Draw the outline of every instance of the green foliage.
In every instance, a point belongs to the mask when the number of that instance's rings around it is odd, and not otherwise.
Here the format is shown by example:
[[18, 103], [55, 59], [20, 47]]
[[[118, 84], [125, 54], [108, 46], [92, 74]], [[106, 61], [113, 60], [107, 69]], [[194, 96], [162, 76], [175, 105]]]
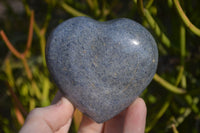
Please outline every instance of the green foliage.
[[[135, 20], [147, 28], [153, 35], [157, 42], [159, 50], [159, 63], [157, 73], [151, 83], [141, 96], [143, 97], [147, 105], [148, 113], [147, 117], [146, 132], [172, 132], [176, 133], [180, 132], [187, 133], [189, 132], [196, 133], [200, 132], [200, 105], [199, 101], [200, 95], [200, 47], [199, 43], [200, 39], [200, 29], [198, 27], [200, 24], [200, 1], [196, 0], [182, 0], [180, 4], [178, 0], [167, 0], [163, 1], [155, 0], [112, 0], [108, 1], [104, 0], [43, 0], [39, 1], [29, 0], [9, 0], [0, 2], [0, 34], [2, 39], [0, 39], [0, 102], [0, 132], [8, 133], [15, 132], [20, 129], [29, 111], [36, 107], [48, 106], [53, 98], [57, 89], [49, 75], [45, 61], [45, 49], [46, 39], [50, 33], [50, 31], [63, 21], [69, 18], [77, 16], [88, 16], [100, 21], [104, 21], [116, 18], [125, 17]], [[70, 132], [76, 132], [78, 123], [74, 121]]]

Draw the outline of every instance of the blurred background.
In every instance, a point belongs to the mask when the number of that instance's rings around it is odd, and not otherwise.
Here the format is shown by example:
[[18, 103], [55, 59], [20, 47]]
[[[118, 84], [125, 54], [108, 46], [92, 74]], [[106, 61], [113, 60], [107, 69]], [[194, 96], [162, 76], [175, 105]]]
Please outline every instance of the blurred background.
[[[50, 105], [53, 98], [57, 90], [49, 74], [45, 61], [45, 49], [46, 41], [51, 31], [60, 23], [69, 18], [79, 16], [88, 16], [100, 21], [106, 21], [111, 19], [124, 17], [129, 18], [138, 22], [148, 29], [154, 37], [158, 45], [159, 53], [159, 62], [157, 71], [151, 83], [141, 95], [147, 105], [148, 112], [147, 117], [146, 132], [159, 133], [165, 132], [168, 133], [200, 133], [200, 38], [200, 0], [194, 0], [129, 0], [61, 0], [0, 0], [0, 133], [10, 133], [19, 131], [24, 122], [28, 113], [36, 107], [41, 107]], [[79, 111], [75, 111], [74, 117], [70, 132], [73, 133], [77, 132], [82, 115]]]

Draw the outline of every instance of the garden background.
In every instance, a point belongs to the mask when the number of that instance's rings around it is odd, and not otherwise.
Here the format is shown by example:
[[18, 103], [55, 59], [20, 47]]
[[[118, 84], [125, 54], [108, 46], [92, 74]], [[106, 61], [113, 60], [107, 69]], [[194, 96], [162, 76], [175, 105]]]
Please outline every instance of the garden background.
[[[146, 101], [148, 112], [147, 117], [146, 132], [159, 133], [165, 132], [170, 133], [199, 133], [200, 131], [200, 36], [200, 1], [198, 0], [120, 0], [39, 0], [0, 0], [0, 133], [8, 133], [17, 132], [23, 124], [28, 112], [37, 107], [49, 106], [58, 88], [53, 83], [48, 71], [45, 60], [45, 47], [47, 38], [52, 30], [60, 23], [67, 19], [77, 16], [88, 16], [100, 21], [106, 21], [111, 19], [124, 17], [129, 18], [138, 22], [148, 29], [154, 37], [158, 45], [159, 53], [159, 59], [158, 68], [153, 80], [141, 96]], [[70, 133], [76, 133], [82, 116], [80, 112], [76, 110], [70, 132]]]

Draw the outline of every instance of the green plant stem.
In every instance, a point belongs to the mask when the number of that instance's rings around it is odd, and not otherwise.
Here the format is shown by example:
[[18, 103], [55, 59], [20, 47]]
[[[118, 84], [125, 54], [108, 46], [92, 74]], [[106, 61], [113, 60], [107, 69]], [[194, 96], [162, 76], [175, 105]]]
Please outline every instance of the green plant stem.
[[43, 62], [43, 66], [46, 67], [46, 62], [45, 55], [45, 51], [46, 41], [45, 34], [41, 32], [38, 34], [38, 36], [40, 40], [40, 46], [42, 57]]
[[100, 12], [98, 0], [86, 0], [91, 10], [95, 12], [94, 13], [96, 17], [100, 15]]
[[146, 9], [150, 8], [154, 1], [155, 0], [148, 0], [148, 2], [145, 7]]
[[46, 106], [50, 104], [49, 98], [48, 100], [50, 89], [49, 91], [50, 86], [48, 78], [43, 78], [43, 88], [42, 86], [43, 90], [42, 92], [42, 96], [41, 100], [42, 98], [41, 104], [42, 102], [42, 106]]
[[107, 16], [110, 12], [110, 8], [109, 8], [106, 0], [103, 0], [102, 3], [101, 16], [100, 22], [101, 21], [105, 21]]
[[39, 28], [37, 24], [34, 25], [34, 29], [36, 33], [36, 34], [38, 37], [40, 41], [40, 46], [43, 62], [43, 66], [46, 67], [45, 53], [46, 39], [45, 40], [46, 28], [48, 28], [44, 25], [45, 26], [41, 29]]
[[186, 91], [171, 84], [162, 78], [157, 74], [155, 74], [153, 79], [161, 85], [166, 89], [174, 93], [178, 94], [182, 94], [186, 93]]
[[29, 80], [31, 81], [32, 79], [32, 73], [28, 65], [27, 60], [25, 57], [21, 59], [25, 68], [26, 73]]
[[93, 0], [86, 0], [86, 1], [88, 4], [90, 8], [90, 9], [94, 10], [95, 9], [95, 5]]
[[175, 126], [178, 127], [185, 119], [186, 118], [192, 113], [190, 112], [192, 112], [190, 107], [186, 107], [188, 108], [184, 108], [184, 113], [176, 119]]
[[180, 62], [181, 60], [180, 66], [181, 64], [179, 71], [179, 72], [175, 85], [178, 86], [181, 80], [182, 85], [184, 86], [181, 87], [186, 88], [186, 81], [183, 79], [185, 79], [184, 70], [185, 66], [185, 62], [186, 46], [186, 37], [185, 28], [183, 24], [181, 24], [180, 27], [180, 51], [181, 49], [180, 54]]
[[[45, 52], [46, 41], [45, 37], [47, 28], [50, 20], [51, 18], [51, 9], [48, 9], [48, 10], [45, 20], [43, 27], [43, 28], [40, 29], [36, 22], [33, 24], [33, 26], [34, 30], [40, 41], [41, 53], [42, 54], [43, 66], [46, 67]], [[25, 0], [24, 0], [24, 4], [27, 14], [30, 15], [31, 13], [31, 11]], [[49, 6], [48, 8], [50, 8]]]
[[169, 47], [167, 48], [171, 47], [171, 43], [167, 36], [166, 36], [164, 32], [162, 32], [159, 26], [152, 16], [151, 16], [150, 12], [146, 9], [144, 9], [144, 16], [151, 27], [154, 31], [156, 35], [160, 38], [161, 42], [167, 47]]
[[169, 48], [170, 46], [171, 48], [171, 43], [169, 39], [165, 34], [166, 33], [162, 32], [159, 26], [152, 16], [151, 15], [149, 11], [143, 7], [143, 0], [137, 0], [138, 9], [139, 11], [142, 15], [143, 16], [144, 16], [146, 20], [149, 24], [152, 29], [154, 30], [155, 34], [159, 37], [161, 41], [165, 46]]
[[180, 50], [181, 48], [180, 55], [181, 65], [183, 68], [183, 73], [181, 79], [181, 84], [182, 88], [186, 88], [187, 87], [186, 78], [185, 73], [184, 75], [185, 62], [186, 48], [186, 35], [185, 28], [183, 24], [181, 24], [180, 27]]
[[15, 93], [13, 89], [15, 86], [15, 82], [14, 77], [12, 72], [12, 68], [10, 62], [10, 55], [8, 55], [5, 60], [5, 70], [7, 77], [6, 81], [5, 82], [8, 88], [8, 92], [9, 91], [14, 103], [15, 103], [17, 108], [19, 108], [19, 109], [23, 114], [25, 117], [27, 114], [27, 112], [23, 106], [19, 99]]
[[179, 133], [175, 125], [174, 124], [172, 125], [173, 133]]
[[87, 16], [87, 15], [78, 11], [67, 4], [63, 1], [61, 3], [60, 1], [60, 6], [67, 12], [74, 16]]
[[193, 111], [194, 112], [197, 114], [200, 114], [199, 111], [199, 109], [197, 105], [199, 100], [195, 101], [193, 97], [192, 99], [192, 96], [188, 94], [183, 98], [185, 99], [187, 103]]
[[10, 93], [12, 98], [13, 98], [13, 102], [15, 103], [17, 108], [19, 108], [19, 109], [23, 114], [25, 116], [28, 114], [26, 110], [23, 106], [21, 102], [13, 90], [13, 89], [10, 85], [9, 83], [6, 83], [8, 87], [8, 89]]
[[25, 57], [25, 55], [23, 59], [22, 57], [22, 61], [25, 68], [26, 73], [30, 82], [31, 82], [32, 89], [34, 90], [34, 93], [38, 99], [41, 99], [41, 93], [37, 85], [33, 79], [32, 73], [28, 65], [27, 60]]
[[52, 17], [52, 8], [50, 4], [48, 4], [47, 15], [46, 13], [45, 20], [43, 25], [43, 29], [46, 34], [46, 30]]
[[[180, 82], [181, 80], [181, 86], [182, 88], [186, 88], [186, 78], [184, 74], [185, 59], [186, 51], [186, 37], [185, 28], [183, 24], [181, 24], [180, 27], [180, 50], [181, 48], [180, 55], [181, 65], [177, 79], [176, 83], [176, 87]], [[192, 111], [199, 115], [199, 110], [197, 106], [197, 101], [199, 100], [195, 101], [190, 94], [186, 94], [184, 97], [185, 102], [186, 101], [189, 106], [188, 108], [185, 108], [184, 112], [181, 116], [180, 115], [177, 119], [174, 126], [178, 127], [185, 119], [185, 118], [189, 116], [190, 113], [191, 115], [191, 111]], [[172, 128], [174, 131], [173, 127]]]
[[178, 86], [180, 82], [182, 79], [184, 71], [184, 67], [182, 66], [181, 65], [179, 71], [176, 81], [175, 86]]
[[144, 16], [144, 11], [143, 4], [143, 0], [137, 0], [137, 4], [139, 13], [143, 16]]
[[159, 111], [149, 125], [150, 126], [147, 126], [145, 131], [148, 132], [154, 127], [157, 122], [163, 115], [166, 111], [170, 104], [172, 97], [172, 95], [169, 95], [167, 99]]
[[186, 35], [185, 28], [183, 24], [181, 24], [180, 27], [180, 42], [181, 56], [181, 65], [184, 65], [185, 60], [184, 62], [185, 59], [186, 49]]
[[192, 98], [189, 94], [185, 95], [184, 100], [186, 100], [186, 101], [189, 106], [190, 107], [184, 108], [184, 113], [176, 119], [175, 124], [176, 128], [177, 127], [182, 123], [183, 123], [186, 118], [190, 115], [192, 111], [197, 114], [197, 117], [200, 117], [199, 109], [198, 109], [197, 105], [199, 100], [195, 100], [195, 98]]
[[196, 26], [192, 24], [186, 15], [181, 7], [180, 2], [179, 4], [179, 0], [173, 0], [175, 7], [180, 17], [184, 23], [188, 28], [188, 29], [198, 36], [200, 37], [200, 29], [196, 27]]
[[43, 66], [46, 67], [45, 52], [46, 41], [45, 37], [47, 25], [46, 27], [47, 24], [46, 23], [42, 29], [41, 30], [35, 22], [34, 24], [34, 30], [40, 41], [41, 52], [43, 61]]
[[14, 75], [13, 77], [13, 75], [11, 66], [10, 61], [10, 55], [12, 54], [9, 54], [5, 59], [5, 64], [4, 62], [5, 66], [5, 72], [7, 76], [6, 81], [7, 79], [8, 84], [12, 87], [16, 86], [15, 85]]
[[35, 96], [40, 100], [41, 100], [42, 96], [41, 92], [36, 83], [33, 79], [31, 82], [31, 86], [33, 90]]
[[[186, 35], [185, 28], [183, 24], [181, 24], [180, 27], [180, 44], [181, 54], [180, 52], [181, 58], [180, 56], [181, 60], [181, 65], [184, 69], [185, 64], [186, 48]], [[194, 112], [197, 114], [199, 114], [199, 108], [197, 107], [197, 103], [195, 103], [195, 101], [193, 97], [191, 95], [187, 94], [184, 98], [189, 105], [190, 107], [193, 111]], [[186, 88], [187, 86], [186, 77], [183, 73], [181, 81], [181, 86], [182, 88]]]

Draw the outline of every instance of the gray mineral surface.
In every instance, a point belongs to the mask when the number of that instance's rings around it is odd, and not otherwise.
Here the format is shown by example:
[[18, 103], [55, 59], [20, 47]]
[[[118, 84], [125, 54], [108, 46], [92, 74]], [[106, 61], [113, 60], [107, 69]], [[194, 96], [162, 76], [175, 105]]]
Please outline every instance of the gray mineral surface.
[[158, 59], [158, 52], [156, 43], [152, 36], [144, 27], [132, 20], [124, 18], [116, 19], [105, 22], [99, 22], [87, 17], [75, 17], [62, 23], [53, 31], [48, 39], [46, 50], [46, 60], [50, 73], [58, 87], [71, 102], [83, 113], [99, 123], [106, 121], [119, 113], [131, 104], [135, 99], [147, 86], [151, 81], [156, 71]]

